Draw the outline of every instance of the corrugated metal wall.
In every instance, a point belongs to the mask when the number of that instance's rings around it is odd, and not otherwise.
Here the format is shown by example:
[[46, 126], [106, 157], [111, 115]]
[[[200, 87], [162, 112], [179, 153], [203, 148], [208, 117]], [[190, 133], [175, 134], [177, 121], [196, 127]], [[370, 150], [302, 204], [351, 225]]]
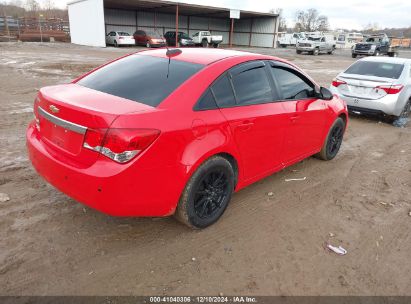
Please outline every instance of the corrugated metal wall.
[[[126, 31], [132, 34], [138, 29], [144, 29], [148, 30], [156, 28], [159, 32], [163, 34], [168, 31], [175, 31], [175, 15], [141, 11], [134, 11], [118, 9], [105, 9], [105, 14], [106, 32], [115, 31]], [[243, 19], [235, 20], [234, 26], [233, 45], [265, 47], [273, 47], [276, 18], [257, 18], [255, 19]], [[200, 17], [194, 16], [190, 17], [179, 15], [179, 30], [186, 32], [191, 36], [195, 33], [202, 30], [209, 30], [213, 35], [223, 35], [223, 44], [229, 44], [230, 28], [230, 19]]]

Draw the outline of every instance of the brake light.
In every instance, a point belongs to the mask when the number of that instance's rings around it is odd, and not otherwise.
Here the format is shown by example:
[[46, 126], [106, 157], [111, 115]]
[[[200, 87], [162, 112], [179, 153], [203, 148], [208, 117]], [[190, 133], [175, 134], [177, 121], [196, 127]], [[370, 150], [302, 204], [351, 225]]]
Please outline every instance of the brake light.
[[97, 152], [119, 163], [126, 163], [148, 148], [160, 134], [160, 130], [150, 129], [88, 129], [85, 135], [85, 139], [83, 145], [83, 147]]
[[337, 87], [341, 86], [339, 85], [347, 84], [346, 82], [341, 80], [337, 78], [335, 78], [332, 82], [332, 86]]
[[402, 85], [381, 85], [383, 86], [378, 86], [377, 85], [376, 90], [383, 90], [388, 94], [397, 94], [402, 90], [404, 86]]

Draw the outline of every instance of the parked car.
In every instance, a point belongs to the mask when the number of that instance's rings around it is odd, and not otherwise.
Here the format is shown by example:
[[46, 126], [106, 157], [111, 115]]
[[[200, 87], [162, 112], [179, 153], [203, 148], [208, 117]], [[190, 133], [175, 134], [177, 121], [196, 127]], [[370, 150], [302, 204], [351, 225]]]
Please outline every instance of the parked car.
[[281, 33], [277, 42], [277, 44], [281, 47], [285, 48], [288, 46], [296, 46], [298, 41], [304, 39], [305, 37], [304, 33]]
[[192, 38], [195, 44], [204, 47], [212, 46], [216, 48], [220, 45], [219, 44], [223, 42], [223, 36], [219, 35], [213, 35], [208, 31], [202, 31], [195, 33]]
[[107, 34], [106, 39], [106, 44], [109, 45], [113, 45], [116, 47], [127, 45], [132, 46], [130, 45], [135, 45], [135, 41], [134, 39], [129, 33], [125, 32], [118, 32], [112, 31]]
[[214, 223], [221, 217], [229, 203], [232, 193], [314, 154], [324, 160], [332, 160], [339, 151], [348, 120], [345, 103], [325, 88], [321, 88], [306, 74], [292, 63], [270, 56], [226, 50], [192, 48], [181, 50], [152, 50], [128, 55], [75, 80], [71, 83], [42, 88], [34, 103], [35, 120], [30, 123], [27, 132], [27, 145], [31, 162], [40, 175], [57, 188], [71, 197], [93, 208], [114, 216], [168, 216], [173, 214], [182, 222], [191, 227], [204, 228]]
[[297, 54], [301, 54], [303, 52], [307, 52], [312, 55], [317, 55], [321, 53], [333, 54], [334, 51], [336, 47], [335, 41], [331, 41], [326, 39], [326, 37], [322, 36], [310, 36], [305, 39], [297, 41], [296, 52]]
[[411, 59], [398, 58], [368, 57], [360, 60], [356, 62], [345, 71], [339, 74], [333, 81], [330, 90], [346, 102], [350, 111], [365, 114], [379, 114], [387, 115], [395, 119], [409, 117], [411, 104]]
[[[187, 35], [186, 33], [182, 32], [178, 32], [178, 42], [179, 46], [195, 46], [195, 44], [192, 38]], [[176, 38], [176, 32], [174, 31], [169, 31], [164, 35], [167, 45], [172, 46], [176, 46], [176, 41], [175, 36]]]
[[160, 34], [153, 31], [137, 30], [134, 34], [133, 36], [135, 40], [135, 44], [138, 45], [143, 45], [147, 47], [147, 48], [156, 47], [163, 47], [167, 44], [165, 40]]
[[355, 44], [351, 50], [352, 58], [356, 58], [360, 55], [365, 56], [374, 56], [387, 55], [390, 57], [398, 57], [398, 50], [399, 46], [391, 46], [390, 40], [386, 34], [380, 34], [378, 35], [373, 35], [369, 37], [363, 42]]

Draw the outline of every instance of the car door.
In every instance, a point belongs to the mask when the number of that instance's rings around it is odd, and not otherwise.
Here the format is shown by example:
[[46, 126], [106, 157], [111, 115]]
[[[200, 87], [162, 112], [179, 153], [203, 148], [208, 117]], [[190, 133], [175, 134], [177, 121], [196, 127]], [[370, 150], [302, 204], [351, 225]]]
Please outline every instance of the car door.
[[140, 45], [140, 41], [141, 31], [139, 30], [137, 30], [134, 34], [133, 36], [135, 40], [135, 44], [138, 45]]
[[390, 45], [389, 38], [387, 37], [385, 37], [381, 39], [381, 41], [380, 52], [384, 54], [388, 52], [389, 48], [389, 43]]
[[276, 96], [266, 63], [262, 61], [252, 61], [247, 63], [234, 67], [216, 81], [211, 88], [221, 112], [228, 121], [233, 137], [241, 155], [241, 160], [244, 176], [247, 180], [257, 178], [282, 167], [282, 162], [281, 158], [285, 129], [289, 123], [281, 103], [275, 102]]
[[106, 38], [106, 44], [110, 44], [109, 45], [113, 44], [113, 41], [112, 36], [113, 32], [112, 32], [108, 33], [108, 34]]
[[322, 37], [320, 41], [320, 45], [319, 47], [321, 52], [325, 52], [327, 49], [327, 45], [325, 37]]
[[138, 44], [141, 45], [146, 45], [146, 39], [147, 41], [146, 32], [142, 31], [139, 31], [138, 36]]
[[318, 89], [312, 82], [299, 71], [288, 64], [272, 61], [270, 69], [276, 88], [281, 96], [280, 98], [288, 118], [289, 125], [286, 132], [283, 158], [286, 165], [297, 161], [315, 153], [321, 148], [324, 138], [324, 131], [328, 108], [325, 101], [318, 98], [316, 92]]

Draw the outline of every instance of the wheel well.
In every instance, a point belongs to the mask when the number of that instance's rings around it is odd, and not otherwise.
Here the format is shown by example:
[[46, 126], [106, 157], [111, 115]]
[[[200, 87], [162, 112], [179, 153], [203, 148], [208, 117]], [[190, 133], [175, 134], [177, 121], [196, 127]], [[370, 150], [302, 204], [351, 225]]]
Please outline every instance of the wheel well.
[[236, 159], [231, 155], [227, 153], [219, 153], [221, 154], [217, 154], [217, 156], [220, 156], [228, 160], [233, 168], [235, 176], [235, 187], [237, 186], [238, 180], [238, 164]]
[[347, 118], [346, 114], [340, 114], [339, 117], [340, 118], [343, 120], [345, 125], [347, 125]]

